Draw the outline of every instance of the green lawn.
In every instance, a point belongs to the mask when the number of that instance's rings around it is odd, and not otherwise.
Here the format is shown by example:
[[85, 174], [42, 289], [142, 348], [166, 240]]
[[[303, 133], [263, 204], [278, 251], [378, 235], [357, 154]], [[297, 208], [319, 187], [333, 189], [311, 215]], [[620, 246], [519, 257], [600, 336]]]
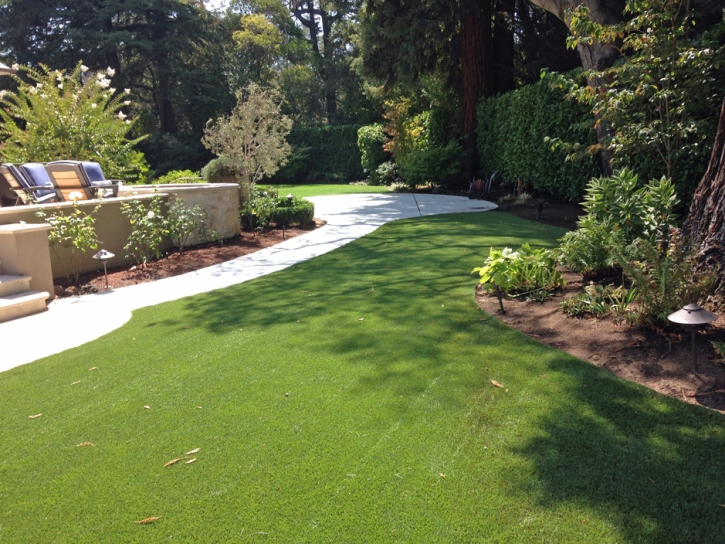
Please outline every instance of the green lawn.
[[312, 184], [304, 185], [278, 184], [272, 186], [278, 189], [280, 196], [284, 196], [289, 193], [301, 198], [314, 196], [369, 193], [390, 193], [388, 186], [373, 186], [340, 184]]
[[[562, 231], [492, 212], [398, 221], [322, 257], [245, 284], [137, 311], [128, 325], [88, 345], [0, 374], [0, 542], [410, 542], [415, 543], [528, 542], [717, 542], [725, 532], [725, 417], [653, 392], [533, 341], [476, 309], [471, 268], [481, 264], [491, 245], [551, 245]], [[196, 463], [163, 464], [199, 446]], [[163, 516], [151, 525], [133, 523], [152, 516]]]

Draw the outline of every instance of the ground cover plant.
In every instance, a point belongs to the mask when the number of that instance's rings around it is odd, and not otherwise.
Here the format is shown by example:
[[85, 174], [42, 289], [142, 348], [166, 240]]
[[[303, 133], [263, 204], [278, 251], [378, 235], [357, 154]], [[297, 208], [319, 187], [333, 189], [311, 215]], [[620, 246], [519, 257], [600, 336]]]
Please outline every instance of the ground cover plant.
[[0, 374], [0, 537], [4, 541], [144, 542], [177, 541], [382, 542], [713, 542], [724, 532], [722, 475], [725, 470], [723, 416], [650, 391], [534, 341], [477, 310], [472, 294], [477, 279], [468, 274], [490, 247], [551, 247], [564, 231], [491, 212], [398, 221], [322, 257], [245, 284], [137, 311], [126, 326], [88, 345]]

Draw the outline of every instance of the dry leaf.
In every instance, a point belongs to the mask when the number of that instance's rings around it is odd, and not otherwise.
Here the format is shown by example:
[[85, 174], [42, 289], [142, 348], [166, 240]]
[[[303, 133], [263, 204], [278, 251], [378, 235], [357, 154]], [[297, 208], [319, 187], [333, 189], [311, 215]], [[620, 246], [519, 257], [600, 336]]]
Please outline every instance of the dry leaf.
[[197, 409], [202, 409], [202, 406], [196, 406]]
[[199, 447], [185, 453], [185, 455], [191, 455], [195, 454], [199, 452], [201, 448]]
[[81, 383], [81, 380], [79, 380], [74, 382], [70, 385], [75, 385]]
[[163, 516], [153, 516], [139, 521], [135, 521], [134, 523], [139, 524], [149, 524], [161, 518]]
[[93, 371], [98, 369], [98, 367], [93, 367], [89, 369], [89, 371]]
[[439, 473], [439, 475], [440, 477], [445, 479], [446, 475], [443, 473]]
[[362, 321], [365, 319], [363, 318], [359, 318], [358, 321]]
[[184, 326], [183, 329], [190, 329], [190, 326]]
[[33, 419], [41, 417], [44, 414], [40, 413], [39, 414], [28, 416], [30, 419]]
[[76, 445], [78, 447], [94, 446], [94, 444], [89, 442], [83, 442]]
[[185, 457], [181, 457], [173, 459], [172, 460], [168, 462], [163, 465], [163, 468], [173, 465], [187, 458]]
[[198, 458], [193, 458], [188, 460], [184, 463], [186, 464], [189, 464], [194, 463], [197, 459]]
[[151, 410], [151, 407], [147, 405], [144, 405], [143, 408], [149, 410]]
[[504, 386], [498, 382], [494, 380], [490, 379], [492, 380], [490, 380], [493, 385], [499, 388], [504, 388]]

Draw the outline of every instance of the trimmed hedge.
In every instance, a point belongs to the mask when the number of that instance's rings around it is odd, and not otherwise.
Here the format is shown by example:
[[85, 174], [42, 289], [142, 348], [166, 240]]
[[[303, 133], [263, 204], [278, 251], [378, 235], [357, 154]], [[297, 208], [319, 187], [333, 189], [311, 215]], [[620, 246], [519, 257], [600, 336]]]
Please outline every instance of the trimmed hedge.
[[500, 178], [511, 184], [521, 177], [528, 187], [536, 191], [569, 201], [580, 201], [587, 182], [600, 173], [595, 161], [590, 155], [585, 154], [585, 158], [567, 161], [567, 152], [562, 149], [551, 150], [552, 145], [544, 141], [545, 137], [556, 138], [587, 147], [596, 143], [592, 116], [585, 106], [566, 99], [564, 90], [553, 89], [545, 79], [536, 83], [502, 95], [486, 99], [478, 106], [478, 145], [481, 165], [484, 175], [489, 176], [498, 169]]
[[286, 140], [293, 146], [293, 153], [288, 163], [279, 170], [268, 182], [272, 183], [336, 183], [362, 180], [366, 177], [361, 164], [361, 155], [358, 146], [358, 130], [361, 125], [340, 125], [305, 128], [293, 128]]

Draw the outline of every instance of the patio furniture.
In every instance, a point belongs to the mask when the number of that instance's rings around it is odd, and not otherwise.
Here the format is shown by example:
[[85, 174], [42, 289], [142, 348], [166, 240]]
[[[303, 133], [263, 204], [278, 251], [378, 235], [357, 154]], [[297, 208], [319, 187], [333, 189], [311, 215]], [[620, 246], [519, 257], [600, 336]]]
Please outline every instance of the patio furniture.
[[93, 186], [105, 188], [105, 196], [111, 196], [116, 197], [118, 194], [118, 188], [123, 182], [123, 180], [115, 179], [106, 179], [103, 172], [100, 164], [96, 162], [92, 162], [84, 161], [85, 162], [80, 162], [81, 168], [90, 182]]
[[40, 179], [37, 183], [35, 178], [32, 179], [28, 177], [17, 166], [8, 163], [0, 166], [0, 174], [17, 195], [16, 206], [21, 200], [24, 204], [31, 203], [38, 203], [40, 204], [53, 202], [58, 199], [56, 191], [50, 179], [46, 176], [46, 180]]
[[63, 178], [68, 182], [80, 187], [86, 188], [90, 187], [93, 195], [103, 197], [116, 197], [118, 194], [118, 182], [122, 180], [106, 180], [99, 163], [93, 162], [74, 161], [66, 160], [50, 162], [45, 165], [46, 169], [53, 178]]

